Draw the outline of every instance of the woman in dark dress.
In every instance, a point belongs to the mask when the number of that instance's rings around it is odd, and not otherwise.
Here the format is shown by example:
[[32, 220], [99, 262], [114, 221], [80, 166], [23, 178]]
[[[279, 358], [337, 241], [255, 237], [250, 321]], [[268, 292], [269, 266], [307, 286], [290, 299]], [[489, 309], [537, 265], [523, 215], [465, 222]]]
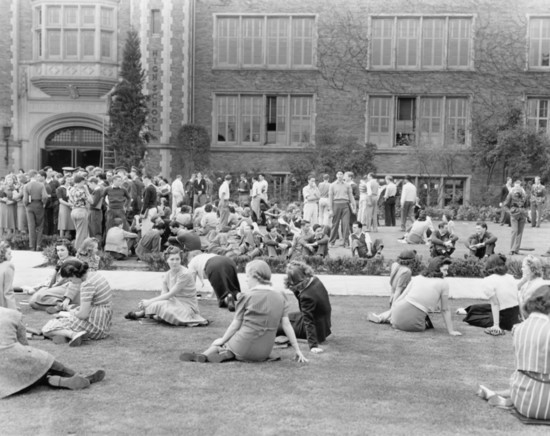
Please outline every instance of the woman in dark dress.
[[[289, 313], [289, 318], [297, 338], [302, 339], [307, 339], [311, 352], [316, 353], [324, 352], [319, 346], [331, 333], [331, 306], [327, 290], [319, 279], [313, 275], [313, 269], [309, 266], [302, 262], [296, 261], [291, 261], [286, 270], [287, 276], [285, 281], [286, 285], [294, 294], [298, 300], [300, 312]], [[278, 338], [277, 342], [282, 343], [287, 338]], [[281, 327], [277, 333], [283, 334]]]

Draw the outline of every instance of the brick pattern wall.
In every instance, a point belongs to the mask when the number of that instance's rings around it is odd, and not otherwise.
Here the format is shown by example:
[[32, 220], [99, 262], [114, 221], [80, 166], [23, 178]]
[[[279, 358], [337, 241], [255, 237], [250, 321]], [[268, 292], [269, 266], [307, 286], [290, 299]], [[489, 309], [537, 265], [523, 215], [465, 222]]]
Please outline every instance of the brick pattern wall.
[[[546, 2], [538, 0], [527, 0], [519, 6], [516, 0], [464, 2], [448, 0], [429, 0], [412, 2], [403, 0], [375, 0], [367, 2], [356, 0], [327, 0], [232, 1], [207, 0], [196, 3], [194, 123], [205, 126], [212, 133], [213, 93], [255, 91], [260, 94], [265, 92], [312, 93], [316, 95], [316, 128], [326, 126], [357, 137], [361, 143], [365, 140], [366, 95], [377, 93], [423, 95], [469, 95], [472, 101], [471, 118], [477, 117], [489, 107], [497, 108], [511, 102], [520, 103], [525, 95], [550, 94], [550, 75], [546, 73], [525, 72], [526, 40], [526, 14], [548, 13]], [[455, 72], [449, 71], [430, 72], [406, 71], [351, 71], [344, 91], [333, 89], [318, 71], [222, 70], [213, 69], [213, 29], [215, 13], [315, 13], [318, 17], [318, 33], [321, 38], [333, 30], [328, 23], [344, 19], [347, 10], [366, 27], [368, 15], [387, 14], [474, 14], [475, 46], [474, 71]], [[260, 167], [265, 171], [285, 171], [285, 154], [240, 150], [236, 153], [213, 148], [212, 153], [212, 166], [217, 169], [234, 171], [245, 170], [251, 166]], [[379, 173], [426, 173], [417, 158], [408, 151], [381, 150], [376, 159]], [[455, 174], [469, 175], [473, 172], [466, 155], [457, 155], [452, 166]], [[485, 176], [482, 171], [472, 175], [472, 200], [485, 186]], [[501, 184], [498, 174], [494, 179], [494, 184]], [[440, 174], [445, 172], [434, 168], [432, 172]], [[482, 50], [490, 50], [494, 59]]]

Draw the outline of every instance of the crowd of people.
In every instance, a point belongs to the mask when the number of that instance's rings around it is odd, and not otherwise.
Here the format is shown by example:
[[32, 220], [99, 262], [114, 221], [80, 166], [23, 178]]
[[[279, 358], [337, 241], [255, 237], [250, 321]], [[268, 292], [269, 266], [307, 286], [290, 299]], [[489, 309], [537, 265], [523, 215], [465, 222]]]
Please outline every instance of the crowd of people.
[[[22, 178], [8, 176], [9, 193], [10, 219], [1, 219], [4, 236], [28, 230], [30, 250], [37, 250], [45, 228], [57, 228], [60, 237], [54, 244], [58, 261], [50, 279], [37, 287], [26, 287], [30, 308], [54, 315], [40, 330], [25, 329], [13, 293], [14, 270], [8, 242], [0, 241], [0, 399], [40, 382], [67, 389], [84, 389], [106, 377], [103, 369], [85, 377], [61, 363], [50, 354], [29, 346], [27, 341], [41, 336], [72, 347], [107, 338], [111, 333], [113, 313], [112, 289], [99, 271], [99, 247], [121, 260], [134, 253], [141, 259], [158, 252], [170, 267], [159, 283], [160, 295], [139, 301], [135, 310], [124, 315], [127, 320], [147, 319], [172, 325], [192, 327], [208, 326], [210, 321], [201, 316], [196, 283], [209, 281], [220, 307], [235, 313], [225, 333], [200, 352], [186, 351], [179, 356], [181, 361], [218, 363], [229, 360], [252, 361], [269, 360], [275, 343], [292, 345], [298, 362], [308, 362], [296, 339], [306, 339], [312, 354], [324, 352], [320, 346], [331, 333], [331, 304], [325, 285], [302, 260], [302, 256], [326, 256], [339, 239], [352, 255], [367, 258], [380, 255], [383, 242], [369, 235], [378, 231], [378, 201], [383, 195], [387, 225], [395, 225], [396, 186], [390, 176], [382, 187], [370, 173], [356, 185], [352, 173], [338, 172], [333, 183], [327, 174], [318, 186], [312, 176], [303, 190], [303, 205], [292, 204], [283, 211], [274, 203], [268, 203], [268, 184], [262, 174], [249, 181], [243, 173], [237, 185], [237, 199], [232, 196], [231, 175], [218, 182], [216, 196], [213, 182], [197, 173], [185, 185], [179, 175], [171, 185], [165, 180], [122, 168], [110, 173], [96, 168], [79, 169], [65, 168], [62, 178], [49, 169], [28, 172], [29, 182], [21, 183]], [[478, 394], [494, 405], [515, 408], [529, 418], [550, 419], [550, 288], [542, 279], [542, 262], [534, 256], [525, 256], [519, 285], [508, 272], [505, 255], [495, 254], [496, 237], [489, 233], [485, 222], [477, 222], [476, 231], [465, 243], [472, 256], [486, 259], [482, 289], [488, 303], [457, 309], [467, 324], [483, 327], [486, 333], [496, 337], [515, 330], [516, 371], [512, 379], [510, 393], [492, 391], [481, 385]], [[441, 313], [448, 335], [461, 336], [452, 323], [447, 274], [458, 237], [454, 236], [452, 217], [447, 216], [436, 230], [423, 209], [413, 218], [417, 201], [416, 188], [407, 176], [401, 190], [401, 225], [406, 231], [403, 241], [410, 244], [429, 242], [432, 259], [421, 275], [413, 277], [411, 266], [418, 260], [415, 250], [404, 250], [391, 268], [389, 311], [368, 314], [367, 320], [412, 333], [434, 328], [430, 314]], [[297, 298], [299, 311], [291, 314], [286, 296], [272, 285], [270, 267], [258, 256], [283, 256], [288, 260], [285, 285]], [[521, 225], [513, 223], [527, 207], [526, 193], [516, 183], [503, 201], [516, 232], [511, 253], [515, 254], [521, 240]], [[235, 258], [245, 257], [247, 290], [241, 293]], [[19, 227], [19, 202], [25, 207], [26, 227]], [[540, 224], [535, 206], [535, 227]], [[53, 201], [54, 182], [57, 204]], [[407, 220], [413, 224], [406, 230]]]

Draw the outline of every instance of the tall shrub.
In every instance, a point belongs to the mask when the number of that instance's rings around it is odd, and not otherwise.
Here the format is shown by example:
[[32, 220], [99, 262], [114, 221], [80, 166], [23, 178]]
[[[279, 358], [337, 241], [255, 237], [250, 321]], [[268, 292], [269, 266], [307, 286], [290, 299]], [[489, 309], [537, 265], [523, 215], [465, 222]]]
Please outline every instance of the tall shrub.
[[187, 176], [194, 171], [203, 171], [210, 166], [210, 138], [206, 129], [202, 126], [189, 124], [181, 127], [177, 137], [177, 148], [174, 154], [175, 162], [175, 167], [181, 172], [185, 172]]
[[109, 134], [109, 145], [115, 152], [115, 164], [129, 167], [133, 165], [138, 166], [144, 155], [147, 142], [151, 139], [146, 124], [148, 114], [147, 99], [142, 91], [144, 82], [145, 74], [141, 64], [140, 40], [138, 34], [135, 30], [129, 30], [123, 51], [123, 57], [119, 81], [114, 90], [109, 110], [110, 121]]

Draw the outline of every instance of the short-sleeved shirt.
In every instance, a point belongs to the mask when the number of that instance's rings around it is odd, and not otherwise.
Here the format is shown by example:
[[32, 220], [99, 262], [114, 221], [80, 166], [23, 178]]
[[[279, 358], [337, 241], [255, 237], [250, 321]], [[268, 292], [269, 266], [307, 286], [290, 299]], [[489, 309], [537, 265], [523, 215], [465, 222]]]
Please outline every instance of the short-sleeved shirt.
[[449, 285], [443, 278], [430, 278], [422, 276], [417, 276], [412, 279], [409, 285], [411, 287], [406, 295], [405, 300], [412, 304], [416, 307], [425, 312], [434, 311], [441, 301], [441, 310], [445, 310], [447, 309], [449, 290]]
[[80, 290], [80, 297], [81, 303], [86, 302], [90, 302], [92, 306], [100, 306], [105, 305], [110, 306], [112, 301], [112, 294], [110, 286], [106, 279], [100, 273], [89, 273], [86, 281], [82, 283]]
[[493, 274], [482, 279], [482, 288], [484, 296], [488, 299], [495, 295], [496, 295], [499, 305], [500, 311], [512, 307], [519, 306], [517, 285], [515, 280], [512, 275], [508, 274], [503, 275]]

